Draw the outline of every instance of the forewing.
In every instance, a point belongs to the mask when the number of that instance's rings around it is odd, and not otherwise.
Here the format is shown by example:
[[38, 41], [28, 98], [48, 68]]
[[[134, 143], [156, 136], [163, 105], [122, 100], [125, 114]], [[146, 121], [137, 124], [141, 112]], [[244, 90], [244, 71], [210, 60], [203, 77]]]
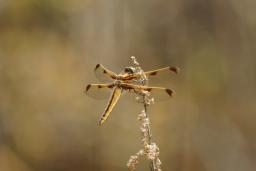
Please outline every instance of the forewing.
[[172, 72], [176, 74], [178, 74], [180, 69], [178, 67], [174, 67], [170, 66], [169, 67], [161, 68], [156, 70], [148, 71], [145, 72], [146, 76], [150, 76], [148, 77], [152, 76], [156, 76], [162, 72]]
[[95, 74], [99, 81], [104, 81], [102, 82], [110, 81], [117, 78], [117, 74], [104, 67], [103, 65], [99, 64], [97, 64], [94, 70]]
[[108, 84], [89, 84], [86, 86], [85, 93], [87, 95], [90, 97], [100, 100], [106, 99], [107, 97], [108, 99], [111, 94], [111, 90], [114, 88], [114, 84], [112, 83]]
[[171, 76], [174, 74], [172, 73], [177, 74], [179, 73], [179, 68], [175, 67], [164, 67], [166, 68], [157, 69], [159, 70], [149, 71], [145, 72], [146, 76], [147, 74], [148, 79], [148, 83], [154, 85], [158, 87], [159, 86], [166, 85], [172, 82], [175, 78]]

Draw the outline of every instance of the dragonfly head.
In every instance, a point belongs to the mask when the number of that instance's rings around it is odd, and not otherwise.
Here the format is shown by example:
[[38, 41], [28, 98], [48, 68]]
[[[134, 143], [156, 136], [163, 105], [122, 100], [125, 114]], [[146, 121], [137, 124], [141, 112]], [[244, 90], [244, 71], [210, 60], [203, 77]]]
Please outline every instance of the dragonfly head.
[[124, 70], [125, 73], [130, 74], [134, 74], [135, 72], [135, 68], [131, 67], [125, 67]]

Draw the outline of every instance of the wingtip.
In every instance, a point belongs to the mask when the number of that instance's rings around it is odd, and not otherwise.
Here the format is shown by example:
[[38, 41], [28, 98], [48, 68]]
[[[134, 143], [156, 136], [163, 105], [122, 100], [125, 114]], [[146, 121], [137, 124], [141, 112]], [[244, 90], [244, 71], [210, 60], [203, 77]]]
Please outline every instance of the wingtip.
[[98, 64], [96, 65], [94, 70], [96, 71], [100, 66], [102, 64]]
[[91, 86], [91, 84], [89, 84], [86, 86], [85, 93], [86, 94], [87, 93]]
[[166, 89], [166, 92], [170, 95], [168, 96], [173, 97], [174, 93], [174, 91], [170, 89]]
[[178, 67], [169, 67], [169, 70], [175, 72], [173, 73], [178, 74], [180, 72], [180, 68]]

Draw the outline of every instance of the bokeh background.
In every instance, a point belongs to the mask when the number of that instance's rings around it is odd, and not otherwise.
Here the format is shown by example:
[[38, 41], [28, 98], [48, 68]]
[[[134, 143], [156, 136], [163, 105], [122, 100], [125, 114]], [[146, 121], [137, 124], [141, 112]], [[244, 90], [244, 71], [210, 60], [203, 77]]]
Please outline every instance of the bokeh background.
[[[154, 84], [174, 89], [177, 93], [173, 99], [152, 105], [149, 110], [152, 126], [153, 140], [159, 145], [163, 171], [256, 171], [256, 90], [256, 47], [256, 0], [250, 0], [144, 0], [136, 1], [104, 0], [0, 0], [0, 171], [108, 171], [127, 170], [126, 163], [130, 156], [138, 151], [141, 147], [138, 117], [142, 105], [123, 100], [119, 102], [105, 125], [98, 127], [97, 123], [101, 113], [105, 107], [107, 100], [99, 101], [83, 95], [83, 91], [87, 83], [97, 82], [92, 69], [97, 63], [101, 63], [116, 72], [120, 72], [123, 67], [131, 65], [130, 56], [135, 55], [145, 71], [166, 66], [178, 66], [182, 69], [180, 75], [171, 74], [167, 77], [159, 78]], [[148, 163], [144, 160], [138, 165], [138, 170], [148, 170]]]

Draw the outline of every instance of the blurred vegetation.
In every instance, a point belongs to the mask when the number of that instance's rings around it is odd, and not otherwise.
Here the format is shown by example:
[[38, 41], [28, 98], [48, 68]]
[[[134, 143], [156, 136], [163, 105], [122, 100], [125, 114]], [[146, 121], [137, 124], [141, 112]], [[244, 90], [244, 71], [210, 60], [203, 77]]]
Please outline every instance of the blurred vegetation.
[[[140, 149], [139, 123], [136, 119], [141, 105], [120, 100], [104, 127], [97, 127], [97, 121], [107, 102], [94, 100], [84, 95], [83, 90], [87, 83], [97, 82], [93, 73], [93, 68], [98, 62], [118, 73], [123, 67], [130, 65], [129, 57], [134, 55], [146, 70], [172, 65], [181, 67], [182, 71], [178, 77], [173, 75], [158, 80], [157, 84], [174, 89], [177, 95], [171, 100], [153, 105], [149, 110], [153, 128], [153, 138], [160, 147], [163, 170], [188, 171], [254, 171], [256, 167], [256, 136], [255, 132], [256, 108], [256, 78], [255, 74], [256, 58], [256, 20], [256, 1], [250, 0], [239, 1], [201, 0], [166, 0], [118, 1], [114, 0], [104, 1], [76, 0], [72, 1], [42, 0], [0, 0], [0, 167], [1, 171], [75, 171], [126, 170], [126, 163], [130, 155]], [[146, 170], [148, 164], [142, 163], [137, 170]]]

